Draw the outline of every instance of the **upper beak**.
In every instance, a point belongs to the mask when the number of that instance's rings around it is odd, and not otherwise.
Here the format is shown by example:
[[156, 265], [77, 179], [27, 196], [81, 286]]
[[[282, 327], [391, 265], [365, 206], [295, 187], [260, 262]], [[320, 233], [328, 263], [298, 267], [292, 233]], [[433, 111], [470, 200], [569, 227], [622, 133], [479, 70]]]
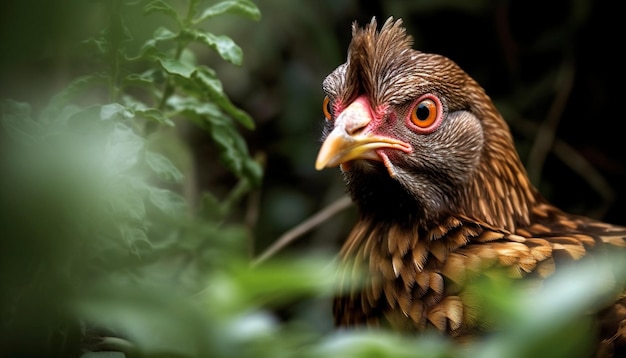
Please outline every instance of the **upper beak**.
[[377, 149], [386, 148], [397, 149], [405, 152], [409, 152], [413, 149], [409, 144], [392, 138], [374, 134], [370, 131], [365, 130], [367, 126], [371, 123], [373, 118], [366, 98], [361, 96], [349, 105], [335, 120], [335, 126], [329, 135], [326, 137], [318, 154], [315, 167], [318, 170], [328, 167], [333, 167], [352, 160], [359, 159], [384, 160], [376, 152]]

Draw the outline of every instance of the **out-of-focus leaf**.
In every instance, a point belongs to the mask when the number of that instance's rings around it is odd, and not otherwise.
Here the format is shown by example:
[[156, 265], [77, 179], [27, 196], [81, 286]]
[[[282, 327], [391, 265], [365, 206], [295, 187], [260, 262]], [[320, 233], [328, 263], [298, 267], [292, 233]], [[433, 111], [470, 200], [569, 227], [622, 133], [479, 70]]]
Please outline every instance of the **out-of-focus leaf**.
[[258, 162], [251, 158], [247, 159], [244, 164], [244, 175], [249, 179], [252, 186], [257, 188], [261, 183], [263, 176], [263, 170], [262, 166]]
[[176, 95], [172, 95], [168, 100], [167, 103], [173, 110], [179, 113], [191, 114], [192, 113], [204, 117], [204, 116], [213, 117], [225, 117], [218, 106], [211, 102], [207, 101], [201, 101], [194, 97], [184, 97]]
[[119, 226], [120, 235], [126, 244], [127, 244], [131, 252], [136, 255], [140, 256], [145, 249], [143, 248], [151, 248], [151, 243], [146, 234], [145, 229], [138, 227], [135, 225], [123, 224]]
[[385, 330], [373, 331], [349, 330], [336, 332], [324, 338], [322, 342], [311, 349], [314, 357], [335, 357], [358, 358], [374, 357], [389, 358], [441, 358], [464, 357], [452, 342], [435, 335], [425, 334], [420, 337], [404, 336]]
[[76, 95], [83, 94], [93, 87], [107, 85], [108, 80], [108, 76], [104, 74], [97, 73], [79, 77], [74, 80], [61, 91], [53, 97], [48, 105], [44, 110], [42, 114], [42, 118], [55, 118], [59, 109], [61, 108]]
[[83, 41], [83, 44], [87, 46], [91, 46], [95, 48], [100, 54], [106, 54], [109, 50], [109, 45], [105, 38], [101, 37], [93, 37]]
[[[506, 284], [507, 290], [499, 290], [500, 300], [488, 300], [487, 309], [494, 310], [502, 314], [497, 322], [500, 329], [486, 340], [472, 346], [469, 355], [490, 358], [502, 357], [521, 358], [531, 358], [539, 356], [562, 357], [587, 357], [592, 355], [591, 349], [594, 337], [592, 318], [587, 312], [596, 312], [617, 297], [626, 283], [626, 263], [618, 254], [599, 261], [593, 258], [584, 258], [568, 266], [563, 266], [539, 288], [533, 289], [513, 284]], [[484, 291], [488, 297], [493, 294], [493, 290]]]
[[115, 218], [123, 221], [139, 223], [145, 220], [146, 212], [144, 201], [144, 195], [141, 191], [138, 185], [133, 185], [126, 180], [121, 180], [119, 177], [118, 180], [112, 180], [108, 185], [108, 194], [106, 198], [107, 208], [113, 213]]
[[159, 123], [161, 123], [171, 127], [175, 126], [174, 122], [165, 116], [162, 111], [155, 108], [146, 108], [148, 109], [136, 110], [134, 111], [137, 116], [149, 119], [154, 120]]
[[237, 132], [229, 126], [225, 124], [219, 124], [213, 123], [211, 126], [211, 137], [217, 145], [220, 150], [220, 157], [222, 161], [230, 170], [238, 175], [241, 175], [245, 158], [246, 160], [247, 153], [242, 152], [239, 147], [239, 143], [243, 140]]
[[130, 109], [120, 104], [116, 103], [111, 104], [103, 105], [100, 112], [100, 117], [102, 120], [123, 119], [130, 119], [134, 117], [134, 112]]
[[234, 118], [245, 127], [252, 130], [255, 126], [251, 117], [245, 112], [233, 105], [232, 103], [224, 93], [221, 81], [216, 76], [214, 71], [201, 65], [195, 73], [193, 79], [206, 90], [213, 101], [228, 114]]
[[215, 16], [227, 13], [243, 16], [256, 21], [261, 18], [261, 13], [256, 4], [249, 0], [226, 0], [218, 3], [204, 10], [200, 16], [193, 20], [195, 24], [199, 23]]
[[223, 35], [215, 35], [201, 30], [191, 29], [185, 32], [186, 36], [202, 43], [216, 51], [223, 59], [238, 66], [241, 66], [243, 59], [243, 53], [241, 49], [230, 37]]
[[232, 260], [228, 265], [228, 271], [217, 273], [209, 280], [206, 288], [199, 296], [210, 311], [227, 317], [238, 312], [245, 312], [246, 308], [277, 307], [292, 300], [310, 295], [322, 295], [330, 297], [337, 281], [336, 267], [328, 264], [328, 259], [321, 255], [311, 255], [311, 257], [267, 262], [255, 267], [250, 267], [249, 263]]
[[131, 169], [138, 161], [140, 152], [143, 148], [144, 144], [144, 140], [133, 132], [133, 130], [127, 126], [120, 123], [116, 123], [110, 136], [107, 140], [103, 149], [102, 158], [102, 165], [108, 176], [114, 176]]
[[115, 285], [108, 284], [106, 290], [96, 291], [74, 305], [76, 310], [90, 322], [109, 329], [115, 332], [120, 332], [132, 342], [137, 353], [147, 357], [193, 357], [214, 356], [210, 351], [213, 342], [207, 338], [209, 318], [195, 305], [174, 290], [166, 290], [161, 287], [152, 289], [135, 287], [126, 285], [118, 285], [117, 290], [111, 290]]
[[179, 17], [177, 12], [171, 5], [166, 2], [162, 0], [154, 0], [144, 6], [143, 11], [145, 15], [157, 12], [162, 13], [171, 17], [179, 21]]
[[163, 41], [175, 39], [178, 35], [172, 31], [164, 26], [159, 26], [154, 32], [152, 39], [156, 41]]
[[154, 32], [152, 38], [148, 39], [139, 50], [139, 55], [132, 57], [127, 56], [127, 60], [132, 61], [143, 59], [151, 59], [155, 57], [163, 56], [160, 51], [158, 47], [158, 43], [162, 41], [166, 41], [175, 39], [178, 35], [167, 28], [163, 26], [159, 26]]
[[154, 76], [152, 72], [148, 72], [141, 74], [131, 74], [123, 78], [122, 83], [125, 87], [128, 86], [134, 86], [144, 88], [150, 91], [154, 89], [155, 80]]
[[168, 216], [173, 218], [180, 217], [187, 212], [187, 205], [185, 199], [179, 195], [169, 190], [155, 187], [148, 187], [150, 202]]
[[202, 195], [200, 205], [200, 209], [202, 217], [212, 220], [218, 221], [223, 219], [225, 213], [223, 212], [221, 204], [216, 196], [209, 192], [204, 192]]
[[172, 58], [166, 57], [158, 57], [157, 61], [166, 72], [171, 75], [177, 75], [186, 78], [190, 78], [196, 72], [196, 68], [188, 64]]
[[168, 181], [173, 182], [180, 183], [183, 179], [183, 175], [171, 162], [171, 161], [164, 156], [158, 153], [150, 151], [146, 151], [145, 155], [148, 166], [161, 178]]
[[31, 119], [31, 107], [28, 103], [12, 101], [13, 100], [3, 100], [1, 103], [1, 122], [3, 130], [10, 139], [22, 142], [32, 142], [36, 138], [33, 136], [39, 133], [39, 124]]

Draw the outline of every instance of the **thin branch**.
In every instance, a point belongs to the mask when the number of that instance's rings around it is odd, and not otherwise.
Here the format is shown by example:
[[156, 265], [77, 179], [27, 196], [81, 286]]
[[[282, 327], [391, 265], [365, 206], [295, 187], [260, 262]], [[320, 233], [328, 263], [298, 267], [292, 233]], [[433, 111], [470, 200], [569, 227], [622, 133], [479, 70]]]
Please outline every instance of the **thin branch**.
[[254, 260], [252, 265], [255, 266], [260, 264], [268, 259], [289, 244], [315, 227], [329, 219], [338, 213], [346, 209], [352, 205], [351, 199], [347, 196], [343, 196], [335, 201], [331, 204], [298, 225], [285, 233], [280, 237], [268, 248]]
[[528, 175], [532, 183], [538, 184], [540, 180], [543, 166], [548, 153], [551, 149], [554, 143], [556, 135], [556, 131], [562, 115], [573, 87], [575, 73], [573, 66], [566, 64], [563, 67], [563, 71], [561, 84], [553, 102], [548, 112], [546, 119], [541, 123], [527, 161], [527, 169]]
[[572, 147], [563, 141], [556, 139], [553, 148], [554, 153], [567, 165], [580, 176], [603, 198], [603, 205], [592, 212], [587, 215], [598, 218], [602, 218], [607, 212], [614, 200], [614, 192], [609, 183], [599, 171], [595, 169], [593, 165], [580, 154]]
[[[570, 145], [566, 142], [556, 137], [553, 141], [551, 149], [555, 156], [586, 181], [591, 188], [602, 197], [604, 204], [589, 216], [600, 218], [604, 215], [614, 200], [614, 191], [609, 183], [605, 178], [585, 157], [580, 154]], [[534, 137], [540, 127], [530, 121], [512, 116], [508, 118], [508, 123], [526, 137]]]

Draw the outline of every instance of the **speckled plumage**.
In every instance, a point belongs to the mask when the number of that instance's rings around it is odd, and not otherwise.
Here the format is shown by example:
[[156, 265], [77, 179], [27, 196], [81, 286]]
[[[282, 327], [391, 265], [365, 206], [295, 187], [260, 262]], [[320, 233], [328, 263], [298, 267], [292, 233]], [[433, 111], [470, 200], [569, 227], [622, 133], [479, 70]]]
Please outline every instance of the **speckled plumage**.
[[[401, 330], [421, 331], [430, 327], [456, 337], [471, 335], [484, 328], [471, 297], [464, 295], [462, 288], [467, 279], [492, 266], [504, 266], [512, 277], [544, 279], [552, 274], [562, 261], [576, 261], [596, 249], [626, 247], [626, 228], [568, 214], [548, 203], [531, 184], [514, 146], [508, 126], [482, 88], [452, 61], [442, 56], [423, 53], [412, 49], [412, 38], [405, 33], [401, 20], [388, 19], [379, 32], [375, 19], [363, 29], [353, 24], [353, 38], [348, 51], [348, 59], [324, 80], [323, 89], [330, 102], [329, 116], [323, 136], [325, 142], [318, 158], [317, 168], [340, 165], [349, 191], [360, 212], [359, 219], [342, 248], [343, 275], [347, 280], [361, 270], [370, 273], [365, 287], [343, 285], [334, 307], [336, 323], [341, 326], [370, 325], [388, 325]], [[443, 118], [433, 131], [423, 133], [410, 128], [404, 120], [415, 105], [415, 99], [428, 93], [439, 100]], [[606, 312], [607, 323], [603, 329], [609, 345], [626, 344], [626, 333], [619, 331], [620, 324], [626, 324], [626, 296], [620, 296]], [[340, 149], [335, 148], [338, 136], [344, 141], [367, 136], [385, 136], [406, 144], [387, 143], [353, 154], [356, 144], [346, 144]], [[358, 110], [372, 116], [363, 124], [355, 124], [353, 117], [338, 119], [358, 99]]]

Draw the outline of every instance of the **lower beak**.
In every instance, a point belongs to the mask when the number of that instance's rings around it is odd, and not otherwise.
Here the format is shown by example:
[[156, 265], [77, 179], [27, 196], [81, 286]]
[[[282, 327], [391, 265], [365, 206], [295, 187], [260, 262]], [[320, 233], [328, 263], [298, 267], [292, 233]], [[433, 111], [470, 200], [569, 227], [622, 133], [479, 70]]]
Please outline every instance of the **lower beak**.
[[359, 134], [351, 135], [347, 133], [344, 125], [337, 125], [327, 137], [323, 143], [316, 160], [315, 169], [320, 170], [329, 167], [334, 167], [349, 161], [360, 159], [366, 159], [383, 161], [382, 157], [376, 153], [376, 150], [386, 148], [400, 150], [405, 152], [409, 152], [413, 149], [409, 144], [395, 139], [383, 136], [368, 134]]

